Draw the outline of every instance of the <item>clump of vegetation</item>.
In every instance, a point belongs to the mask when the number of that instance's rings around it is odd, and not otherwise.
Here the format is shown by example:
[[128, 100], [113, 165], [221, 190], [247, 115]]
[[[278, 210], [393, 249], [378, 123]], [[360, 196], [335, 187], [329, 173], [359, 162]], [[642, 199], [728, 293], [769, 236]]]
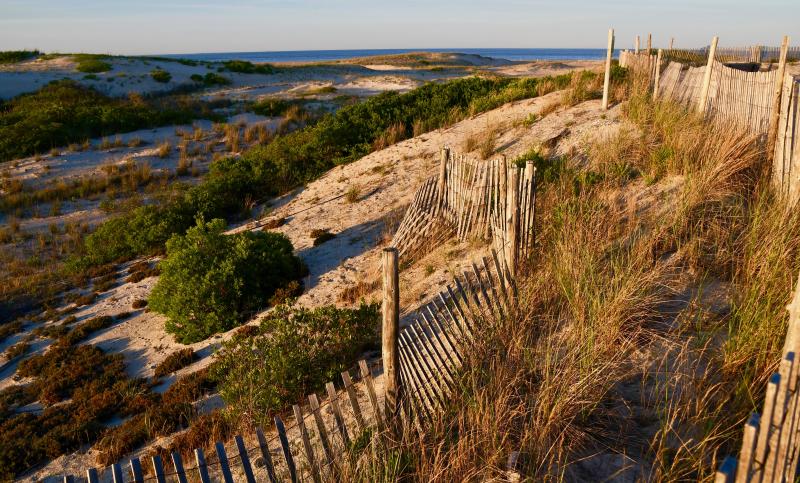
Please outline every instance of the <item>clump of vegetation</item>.
[[150, 72], [150, 76], [157, 82], [162, 83], [168, 83], [172, 78], [171, 72], [158, 68], [154, 69]]
[[216, 118], [208, 104], [187, 99], [177, 103], [165, 98], [158, 100], [146, 100], [139, 96], [133, 95], [126, 99], [112, 98], [70, 80], [53, 81], [34, 93], [20, 95], [12, 100], [0, 102], [0, 161], [48, 151], [52, 147], [110, 134], [163, 125], [187, 123], [198, 117]]
[[362, 304], [358, 309], [341, 309], [331, 306], [313, 309], [279, 306], [263, 320], [256, 335], [237, 335], [224, 344], [210, 372], [219, 380], [219, 389], [234, 419], [245, 425], [264, 423], [270, 420], [270, 416], [305, 395], [321, 389], [324, 384], [349, 367], [365, 350], [374, 349], [377, 343], [379, 312], [378, 306]]
[[83, 73], [92, 74], [110, 71], [112, 68], [111, 64], [103, 60], [107, 56], [88, 54], [79, 54], [73, 57], [77, 63], [76, 70]]
[[352, 185], [345, 193], [345, 200], [349, 203], [354, 203], [360, 200], [361, 194], [361, 188], [356, 185]]
[[2, 342], [9, 337], [21, 331], [23, 326], [22, 321], [20, 320], [14, 320], [16, 321], [0, 324], [0, 342]]
[[228, 85], [231, 83], [230, 79], [213, 72], [209, 72], [204, 75], [196, 74], [192, 74], [190, 77], [191, 80], [195, 82], [204, 84], [206, 86], [224, 85]]
[[145, 299], [137, 299], [133, 301], [132, 306], [133, 309], [138, 309], [142, 308], [147, 307], [148, 303], [149, 302]]
[[167, 242], [167, 256], [160, 264], [161, 276], [149, 298], [150, 308], [169, 317], [165, 328], [181, 342], [188, 343], [200, 341], [216, 333], [228, 330], [240, 324], [261, 307], [266, 306], [266, 302], [277, 289], [302, 276], [303, 264], [293, 253], [292, 245], [284, 235], [267, 232], [244, 232], [231, 235], [224, 235], [225, 223], [220, 218], [207, 223], [201, 220], [183, 236], [174, 236]]
[[90, 319], [82, 323], [74, 328], [69, 332], [59, 339], [58, 343], [64, 345], [73, 345], [84, 340], [95, 332], [110, 327], [116, 320], [110, 316], [102, 316]]
[[170, 374], [191, 364], [196, 358], [194, 350], [190, 348], [184, 348], [172, 353], [168, 356], [160, 363], [156, 367], [154, 371], [154, 377], [158, 378]]
[[248, 61], [238, 60], [223, 61], [224, 69], [231, 72], [244, 73], [250, 74], [254, 73], [263, 74], [272, 74], [276, 72], [276, 69], [272, 66], [268, 64], [254, 64]]
[[314, 246], [318, 246], [336, 237], [336, 235], [332, 233], [327, 229], [314, 229], [309, 234], [310, 238], [312, 238]]
[[31, 59], [40, 55], [40, 52], [37, 50], [18, 50], [16, 51], [0, 51], [0, 64], [11, 64], [20, 62]]
[[5, 350], [4, 354], [7, 361], [20, 357], [24, 355], [29, 351], [30, 347], [30, 343], [26, 341], [21, 341], [11, 346]]

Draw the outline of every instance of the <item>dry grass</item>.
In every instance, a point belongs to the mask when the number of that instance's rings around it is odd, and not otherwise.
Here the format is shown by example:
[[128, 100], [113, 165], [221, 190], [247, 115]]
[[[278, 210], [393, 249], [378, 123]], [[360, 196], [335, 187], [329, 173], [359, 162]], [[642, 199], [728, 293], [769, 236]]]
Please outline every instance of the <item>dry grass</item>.
[[[792, 280], [800, 269], [800, 213], [784, 209], [769, 189], [763, 154], [748, 134], [729, 126], [709, 126], [682, 108], [633, 96], [624, 113], [636, 125], [591, 146], [589, 166], [569, 161], [540, 192], [540, 247], [520, 283], [521, 310], [503, 320], [481, 322], [482, 335], [467, 353], [468, 360], [445, 415], [427, 426], [424, 439], [410, 429], [389, 454], [375, 447], [376, 458], [362, 458], [344, 469], [350, 480], [463, 481], [503, 480], [505, 462], [511, 451], [522, 451], [524, 473], [534, 481], [576, 479], [577, 463], [603, 451], [627, 455], [640, 467], [639, 477], [646, 481], [709, 480], [724, 455], [738, 451], [742, 421], [761, 404], [765, 382], [779, 358], [786, 325], [785, 306], [792, 292]], [[653, 182], [679, 179], [677, 192], [637, 214], [614, 200], [634, 199]], [[706, 301], [705, 285], [722, 283], [731, 309], [715, 312]], [[634, 405], [631, 414], [652, 415], [656, 428], [614, 409]], [[638, 396], [623, 395], [618, 384], [639, 380]], [[664, 308], [683, 298], [688, 289], [695, 296], [677, 309]]]
[[226, 124], [224, 129], [225, 137], [225, 143], [228, 150], [233, 153], [240, 151], [240, 140], [241, 138], [240, 133], [241, 129], [238, 125], [230, 124]]
[[157, 150], [157, 154], [159, 158], [168, 158], [172, 151], [172, 144], [166, 140], [158, 145]]
[[407, 130], [405, 124], [401, 122], [396, 122], [387, 128], [373, 143], [373, 150], [378, 151], [386, 148], [407, 138]]

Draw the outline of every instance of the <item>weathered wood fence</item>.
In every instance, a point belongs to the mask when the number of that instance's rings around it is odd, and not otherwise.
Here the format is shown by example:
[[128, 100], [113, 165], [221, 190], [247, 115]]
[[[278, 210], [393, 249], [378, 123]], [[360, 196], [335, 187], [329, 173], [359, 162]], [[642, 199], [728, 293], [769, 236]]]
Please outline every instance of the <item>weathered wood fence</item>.
[[505, 157], [485, 161], [475, 160], [444, 147], [441, 151], [439, 174], [426, 180], [415, 196], [392, 242], [402, 258], [414, 257], [421, 249], [427, 250], [455, 235], [461, 241], [472, 237], [490, 241], [500, 257], [500, 264], [514, 274], [518, 261], [527, 257], [535, 239], [534, 225], [535, 213], [535, 165], [530, 160], [522, 168], [508, 162]]
[[800, 459], [800, 393], [798, 389], [798, 379], [800, 375], [800, 361], [795, 360], [800, 351], [800, 276], [792, 301], [787, 307], [790, 317], [782, 358], [778, 371], [769, 378], [762, 414], [753, 414], [745, 425], [742, 446], [738, 460], [732, 457], [726, 458], [717, 473], [716, 482], [792, 482], [798, 480], [798, 463]]
[[[672, 100], [696, 110], [710, 119], [742, 126], [757, 136], [765, 145], [772, 158], [773, 184], [789, 205], [794, 205], [800, 198], [800, 143], [797, 138], [800, 127], [800, 109], [798, 105], [798, 90], [800, 86], [800, 77], [786, 73], [786, 63], [790, 55], [800, 58], [800, 49], [789, 47], [789, 39], [785, 36], [781, 48], [759, 46], [730, 49], [718, 49], [716, 36], [708, 49], [685, 51], [679, 55], [675, 52], [659, 50], [657, 55], [649, 52], [638, 53], [626, 51], [620, 52], [620, 65], [649, 78], [654, 97]], [[704, 54], [705, 65], [694, 67], [690, 61], [682, 62], [674, 59], [687, 58], [687, 53]], [[733, 67], [725, 63], [746, 62], [757, 62], [757, 67], [769, 69], [751, 71]], [[762, 64], [760, 62], [775, 61], [774, 69]]]

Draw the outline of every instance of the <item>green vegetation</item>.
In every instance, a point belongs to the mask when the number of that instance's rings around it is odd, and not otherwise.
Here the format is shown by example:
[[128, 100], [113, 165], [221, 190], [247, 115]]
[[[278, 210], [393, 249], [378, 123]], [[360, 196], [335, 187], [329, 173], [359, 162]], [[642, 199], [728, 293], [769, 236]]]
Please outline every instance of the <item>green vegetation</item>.
[[276, 72], [276, 69], [272, 66], [268, 64], [254, 64], [248, 61], [238, 60], [230, 60], [223, 63], [225, 70], [232, 72], [252, 74], [254, 73], [263, 74], [272, 74]]
[[302, 262], [293, 255], [292, 245], [284, 235], [266, 232], [243, 232], [231, 235], [224, 235], [225, 223], [220, 218], [207, 223], [199, 219], [197, 225], [187, 231], [185, 236], [175, 235], [167, 243], [167, 258], [160, 263], [161, 276], [149, 299], [149, 308], [169, 316], [165, 328], [183, 343], [198, 342], [216, 333], [228, 330], [243, 322], [258, 309], [267, 305], [267, 301], [277, 289], [300, 277], [303, 270]]
[[172, 79], [172, 75], [169, 72], [159, 68], [150, 71], [151, 76], [156, 82], [163, 83], [168, 83]]
[[222, 85], [227, 85], [231, 83], [230, 79], [213, 72], [209, 72], [204, 75], [196, 74], [191, 74], [190, 79], [195, 82], [201, 83], [207, 86]]
[[11, 64], [21, 62], [38, 56], [41, 53], [37, 50], [20, 50], [16, 51], [0, 51], [0, 64]]
[[0, 103], [0, 161], [47, 151], [53, 147], [82, 141], [88, 138], [102, 136], [154, 126], [186, 123], [199, 117], [216, 118], [212, 113], [209, 105], [198, 101], [180, 98], [146, 99], [133, 94], [127, 99], [112, 98], [70, 80], [54, 81], [33, 93], [21, 95], [9, 101]]
[[211, 371], [218, 380], [220, 393], [228, 404], [228, 410], [233, 419], [244, 424], [264, 424], [270, 420], [272, 414], [299, 400], [304, 395], [320, 390], [326, 382], [333, 380], [340, 372], [348, 368], [366, 350], [375, 348], [378, 340], [379, 310], [377, 305], [362, 304], [358, 309], [341, 309], [331, 306], [314, 309], [279, 306], [263, 320], [256, 334], [238, 334], [224, 344]]
[[193, 349], [189, 348], [185, 348], [174, 352], [157, 365], [154, 371], [154, 377], [158, 378], [172, 373], [189, 365], [196, 359], [195, 354]]
[[77, 64], [75, 69], [82, 73], [93, 74], [109, 71], [113, 68], [110, 63], [103, 61], [108, 56], [89, 54], [78, 54], [73, 57]]

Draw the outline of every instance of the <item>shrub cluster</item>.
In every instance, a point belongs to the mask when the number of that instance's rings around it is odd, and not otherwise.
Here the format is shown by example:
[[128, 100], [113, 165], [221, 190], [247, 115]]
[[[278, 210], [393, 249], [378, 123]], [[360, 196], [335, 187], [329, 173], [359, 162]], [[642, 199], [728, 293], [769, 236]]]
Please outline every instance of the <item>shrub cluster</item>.
[[160, 263], [161, 275], [149, 298], [149, 308], [170, 317], [165, 328], [181, 342], [188, 343], [200, 341], [216, 333], [228, 330], [243, 322], [259, 308], [264, 306], [277, 289], [302, 276], [303, 264], [293, 253], [293, 247], [284, 235], [266, 232], [243, 232], [231, 235], [224, 234], [225, 222], [219, 218], [207, 223], [199, 218], [196, 226], [188, 230], [185, 236], [174, 235], [167, 243], [167, 257]]
[[272, 66], [268, 64], [254, 64], [248, 61], [238, 60], [230, 60], [223, 63], [225, 70], [232, 72], [252, 74], [252, 73], [265, 74], [271, 74], [276, 72], [276, 69]]
[[189, 348], [185, 348], [174, 352], [169, 355], [160, 363], [156, 367], [154, 371], [154, 377], [158, 378], [170, 374], [187, 366], [194, 362], [196, 357], [193, 349]]
[[107, 56], [88, 54], [79, 54], [73, 57], [77, 63], [76, 68], [79, 72], [90, 74], [105, 72], [111, 70], [112, 68], [111, 64], [103, 60]]
[[172, 75], [169, 72], [159, 68], [156, 68], [150, 72], [151, 77], [157, 82], [162, 83], [168, 83], [172, 79]]
[[41, 53], [37, 50], [30, 51], [26, 50], [19, 50], [17, 51], [0, 51], [0, 64], [9, 64], [21, 62], [30, 59], [39, 55]]
[[321, 389], [325, 383], [350, 366], [364, 351], [376, 347], [379, 312], [377, 304], [368, 305], [363, 303], [358, 309], [342, 309], [330, 306], [315, 309], [295, 308], [284, 305], [278, 307], [263, 320], [255, 336], [249, 331], [236, 335], [224, 344], [210, 370], [219, 383], [219, 389], [234, 419], [246, 423], [265, 423], [273, 413], [298, 400], [304, 395]]
[[195, 82], [201, 83], [207, 86], [222, 85], [227, 85], [231, 83], [230, 79], [213, 72], [209, 72], [204, 75], [196, 74], [191, 74], [190, 79]]
[[146, 99], [133, 95], [126, 99], [112, 98], [70, 80], [53, 81], [34, 93], [21, 95], [9, 101], [0, 103], [0, 161], [47, 151], [56, 146], [82, 141], [89, 138], [162, 125], [187, 123], [198, 117], [215, 117], [203, 102], [183, 99]]

